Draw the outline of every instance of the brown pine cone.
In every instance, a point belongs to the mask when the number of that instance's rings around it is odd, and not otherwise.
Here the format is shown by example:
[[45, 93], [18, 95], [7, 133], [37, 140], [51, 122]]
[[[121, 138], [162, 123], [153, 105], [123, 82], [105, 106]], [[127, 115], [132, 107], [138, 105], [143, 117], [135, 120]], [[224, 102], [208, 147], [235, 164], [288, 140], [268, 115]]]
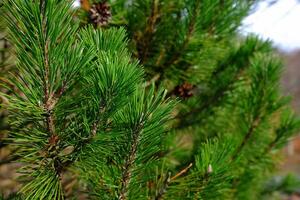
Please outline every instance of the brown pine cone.
[[195, 86], [189, 83], [186, 82], [181, 85], [176, 86], [174, 90], [174, 94], [177, 96], [185, 99], [193, 96], [193, 90], [195, 87]]
[[90, 19], [91, 22], [97, 26], [104, 26], [108, 25], [109, 22], [112, 16], [111, 11], [110, 5], [106, 2], [100, 2], [92, 5], [89, 11]]

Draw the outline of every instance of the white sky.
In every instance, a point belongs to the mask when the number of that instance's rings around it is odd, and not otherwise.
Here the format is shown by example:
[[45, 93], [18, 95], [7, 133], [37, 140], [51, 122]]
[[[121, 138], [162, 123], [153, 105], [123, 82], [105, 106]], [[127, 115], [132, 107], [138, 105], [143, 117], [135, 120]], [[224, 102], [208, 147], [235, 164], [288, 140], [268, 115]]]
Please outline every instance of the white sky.
[[76, 7], [80, 6], [80, 0], [75, 0], [73, 5]]
[[[258, 6], [258, 10], [244, 20], [241, 30], [243, 34], [251, 33], [255, 33], [266, 39], [270, 39], [274, 41], [274, 44], [283, 50], [287, 51], [291, 51], [300, 48], [300, 0], [278, 0], [274, 5], [270, 6], [268, 2], [275, 1], [273, 0], [263, 0]], [[79, 0], [76, 0], [74, 5], [79, 6]]]
[[289, 51], [294, 50], [300, 48], [300, 0], [278, 0], [277, 3], [271, 6], [268, 6], [268, 2], [271, 0], [265, 0], [259, 4], [257, 11], [245, 19], [243, 24], [245, 24], [241, 31], [247, 33], [251, 32], [259, 34], [263, 38], [268, 38], [274, 41], [275, 45], [284, 50]]

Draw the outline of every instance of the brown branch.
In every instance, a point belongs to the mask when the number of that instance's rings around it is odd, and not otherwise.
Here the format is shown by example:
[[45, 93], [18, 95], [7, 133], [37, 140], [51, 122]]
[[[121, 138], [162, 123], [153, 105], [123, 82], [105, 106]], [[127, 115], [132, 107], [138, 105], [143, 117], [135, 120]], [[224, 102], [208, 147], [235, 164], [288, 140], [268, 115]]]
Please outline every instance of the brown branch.
[[58, 100], [64, 93], [66, 89], [66, 81], [63, 81], [62, 85], [58, 90], [55, 95], [55, 98]]
[[145, 87], [149, 87], [152, 83], [155, 83], [158, 79], [159, 81], [160, 75], [161, 74], [155, 74], [157, 75], [153, 76], [153, 78], [145, 83]]
[[[98, 130], [99, 124], [102, 119], [100, 118], [99, 118], [92, 124], [91, 133], [91, 137], [97, 136], [96, 135], [96, 134]], [[103, 104], [103, 106], [101, 106], [100, 111], [99, 109], [98, 116], [99, 116], [104, 114], [106, 110], [106, 108]]]
[[151, 13], [147, 21], [147, 25], [144, 32], [144, 36], [141, 40], [137, 42], [139, 47], [140, 47], [139, 57], [141, 61], [141, 63], [145, 63], [146, 60], [148, 55], [151, 42], [152, 42], [153, 36], [155, 32], [155, 26], [160, 16], [159, 11], [159, 0], [152, 0], [151, 5]]
[[157, 194], [154, 198], [154, 200], [162, 200], [164, 194], [165, 194], [168, 187], [171, 181], [171, 173], [168, 173], [168, 174], [163, 182], [163, 184], [161, 188], [159, 190]]
[[140, 134], [142, 129], [142, 125], [140, 125], [133, 133], [133, 141], [132, 141], [130, 150], [129, 155], [127, 158], [123, 167], [121, 181], [121, 189], [120, 193], [118, 197], [119, 200], [126, 200], [127, 198], [128, 188], [131, 181], [132, 175], [132, 167], [134, 164], [136, 157]]
[[[44, 38], [45, 40], [43, 55], [44, 57], [44, 68], [45, 72], [44, 79], [44, 108], [46, 112], [46, 123], [47, 129], [50, 135], [50, 137], [56, 135], [55, 126], [55, 118], [53, 114], [54, 107], [55, 107], [59, 99], [63, 94], [65, 92], [66, 86], [66, 81], [63, 82], [61, 88], [56, 92], [51, 91], [50, 78], [50, 74], [49, 53], [49, 49], [50, 41], [48, 38]], [[40, 7], [42, 15], [43, 15], [42, 26], [44, 37], [46, 37], [47, 33], [46, 34], [47, 29], [46, 24], [47, 26], [47, 18], [45, 15], [45, 0], [40, 0]]]
[[[44, 38], [44, 42], [43, 57], [45, 74], [44, 75], [44, 99], [43, 106], [46, 113], [45, 117], [45, 121], [47, 129], [49, 135], [48, 144], [45, 146], [48, 152], [46, 155], [53, 153], [58, 154], [58, 152], [52, 147], [57, 145], [59, 138], [56, 132], [55, 127], [55, 117], [53, 111], [59, 99], [62, 95], [65, 89], [65, 83], [63, 83], [61, 88], [55, 94], [55, 91], [51, 91], [51, 86], [50, 79], [51, 79], [49, 55], [49, 49], [50, 41], [47, 37], [47, 16], [45, 15], [46, 11], [46, 0], [40, 0], [40, 11], [42, 15], [42, 29]], [[54, 161], [54, 167], [58, 175], [60, 175], [64, 169], [64, 165], [60, 159], [56, 158]]]
[[[82, 142], [76, 147], [75, 147], [74, 151], [78, 150], [77, 151], [78, 153], [73, 157], [75, 158], [71, 160], [66, 163], [62, 164], [61, 169], [61, 171], [63, 171], [73, 163], [74, 163], [76, 159], [80, 153], [80, 151], [79, 150], [91, 142], [91, 141], [96, 135], [99, 128], [100, 122], [101, 122], [101, 118], [99, 118], [93, 122], [91, 126], [90, 136], [86, 139], [82, 140]], [[106, 108], [103, 104], [100, 109], [98, 113], [98, 117], [106, 111]]]
[[[188, 46], [189, 42], [193, 35], [195, 30], [197, 16], [200, 9], [200, 0], [198, 0], [193, 11], [193, 13], [191, 17], [190, 22], [188, 25], [188, 28], [186, 36], [180, 48], [177, 49], [175, 53], [172, 54], [172, 57], [161, 66], [160, 67], [159, 66], [157, 70], [160, 75], [160, 79], [159, 79], [157, 84], [159, 85], [161, 82], [167, 69], [171, 67], [173, 64], [177, 64], [177, 63]], [[162, 58], [160, 54], [159, 59], [160, 61]], [[158, 62], [157, 60], [156, 64]]]
[[182, 170], [170, 179], [172, 180], [170, 181], [173, 181], [177, 178], [181, 176], [187, 172], [193, 165], [194, 164], [190, 163], [189, 166], [188, 166]]
[[277, 135], [275, 139], [270, 143], [269, 144], [265, 149], [263, 155], [265, 155], [269, 153], [273, 150], [274, 146], [275, 148], [277, 144], [280, 139], [281, 138]]
[[255, 130], [259, 125], [261, 120], [262, 119], [258, 116], [253, 122], [248, 130], [248, 131], [244, 138], [243, 139], [242, 143], [239, 145], [232, 157], [232, 160], [235, 160], [240, 153], [248, 142], [252, 136]]
[[197, 1], [192, 14], [191, 17], [190, 24], [189, 22], [187, 33], [185, 39], [182, 44], [180, 48], [179, 47], [177, 53], [174, 53], [172, 57], [165, 65], [166, 69], [167, 68], [172, 65], [177, 63], [180, 58], [182, 55], [184, 51], [187, 47], [194, 33], [195, 29], [197, 16], [200, 9], [200, 0]]
[[154, 200], [162, 200], [164, 194], [166, 193], [167, 189], [168, 188], [170, 183], [179, 177], [188, 172], [188, 170], [194, 165], [191, 163], [190, 162], [189, 166], [188, 166], [182, 170], [172, 177], [171, 176], [170, 172], [166, 177], [161, 188], [159, 190], [157, 194], [154, 198]]
[[257, 155], [253, 158], [255, 158], [255, 162], [254, 160], [248, 160], [249, 163], [253, 163], [256, 162], [254, 163], [261, 162], [259, 161], [267, 155], [270, 154], [273, 149], [276, 145], [278, 141], [278, 138], [277, 137], [270, 143], [269, 144], [260, 155]]
[[277, 137], [270, 143], [269, 144], [265, 149], [263, 153], [263, 155], [265, 155], [271, 152], [276, 145], [278, 141], [278, 138]]
[[50, 74], [49, 65], [49, 53], [48, 55], [49, 40], [46, 40], [44, 52], [44, 56], [45, 72], [45, 77], [44, 96], [45, 94], [44, 103], [44, 107], [46, 111], [46, 119], [47, 129], [50, 134], [50, 136], [55, 135], [56, 135], [55, 130], [54, 120], [53, 111], [55, 105], [57, 101], [58, 100], [53, 99], [53, 94], [50, 94], [50, 87], [49, 78]]
[[50, 42], [48, 38], [46, 38], [47, 33], [47, 18], [45, 15], [45, 9], [46, 4], [45, 0], [40, 0], [40, 11], [42, 15], [42, 29], [45, 41], [43, 52], [44, 64], [45, 75], [44, 76], [44, 108], [46, 112], [46, 124], [48, 132], [50, 137], [54, 135], [56, 135], [55, 130], [54, 120], [53, 111], [54, 105], [55, 107], [56, 100], [53, 100], [53, 94], [50, 93], [50, 83], [49, 81], [50, 77], [49, 56], [49, 42]]

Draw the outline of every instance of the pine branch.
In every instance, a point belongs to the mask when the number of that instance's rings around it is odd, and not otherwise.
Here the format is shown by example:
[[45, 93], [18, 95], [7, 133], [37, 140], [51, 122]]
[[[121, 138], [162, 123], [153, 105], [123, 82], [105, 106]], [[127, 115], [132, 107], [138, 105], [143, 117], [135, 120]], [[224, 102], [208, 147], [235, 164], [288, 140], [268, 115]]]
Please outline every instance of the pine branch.
[[[230, 161], [232, 153], [234, 149], [233, 143], [231, 138], [220, 138], [220, 140], [216, 139], [211, 139], [206, 142], [199, 144], [199, 148], [197, 153], [193, 162], [194, 167], [183, 176], [176, 177], [176, 184], [171, 185], [169, 186], [164, 199], [168, 199], [174, 197], [177, 199], [185, 199], [187, 196], [190, 199], [227, 199], [226, 192], [231, 186], [233, 171], [232, 171], [234, 166]], [[182, 171], [185, 172], [185, 169]]]
[[164, 195], [167, 191], [167, 189], [171, 181], [171, 175], [169, 172], [168, 174], [165, 178], [162, 184], [162, 186], [159, 190], [155, 197], [154, 196], [154, 200], [162, 200]]
[[[232, 87], [239, 79], [244, 72], [244, 69], [240, 69], [235, 75], [230, 82], [226, 85], [219, 88], [217, 90], [212, 96], [208, 98], [206, 97], [204, 102], [200, 107], [192, 109], [191, 111], [181, 115], [176, 116], [176, 119], [188, 119], [186, 118], [195, 114], [201, 116], [201, 114], [222, 102], [227, 93], [232, 91]], [[189, 121], [188, 122], [184, 121], [184, 123], [180, 123], [176, 128], [179, 129], [183, 129], [189, 126], [194, 126], [192, 125], [200, 124], [201, 122], [204, 118], [203, 117], [198, 119], [197, 118]]]
[[196, 0], [195, 5], [193, 9], [192, 15], [190, 16], [190, 20], [185, 38], [180, 48], [178, 48], [177, 52], [173, 53], [172, 57], [164, 64], [164, 71], [168, 68], [174, 64], [177, 64], [177, 62], [181, 57], [188, 46], [191, 39], [195, 31], [196, 28], [197, 16], [198, 18], [201, 2], [200, 0]]
[[[188, 46], [191, 39], [192, 38], [195, 31], [196, 27], [197, 18], [199, 13], [197, 12], [200, 10], [200, 6], [201, 4], [200, 0], [196, 0], [195, 7], [194, 5], [193, 11], [190, 17], [190, 21], [188, 24], [187, 32], [186, 33], [185, 38], [180, 47], [181, 48], [178, 48], [176, 52], [173, 52], [172, 56], [160, 67], [156, 70], [159, 74], [158, 85], [161, 81], [161, 80], [168, 69], [178, 62], [181, 57]], [[156, 62], [157, 63], [161, 62], [158, 60], [162, 59], [162, 55], [161, 54]]]
[[[70, 1], [48, 0], [41, 0], [37, 2], [17, 0], [9, 0], [5, 6], [8, 12], [6, 18], [10, 33], [10, 38], [15, 46], [16, 52], [18, 73], [11, 80], [12, 84], [19, 90], [9, 97], [9, 105], [7, 105], [12, 117], [11, 123], [13, 131], [11, 136], [14, 143], [21, 147], [19, 153], [20, 157], [20, 162], [24, 163], [24, 170], [27, 182], [22, 190], [26, 195], [27, 199], [37, 198], [46, 199], [63, 199], [60, 180], [61, 174], [69, 164], [73, 153], [75, 144], [65, 138], [76, 138], [73, 130], [65, 124], [70, 125], [70, 120], [74, 119], [78, 115], [72, 106], [78, 107], [80, 100], [71, 97], [76, 91], [71, 91], [79, 79], [83, 69], [89, 62], [92, 58], [92, 51], [88, 50], [83, 53], [83, 47], [76, 38], [76, 33], [78, 24], [72, 22], [72, 13]], [[66, 91], [70, 91], [71, 96], [66, 96]], [[43, 181], [43, 186], [40, 188], [39, 181]], [[63, 102], [60, 97], [66, 97]]]
[[[175, 119], [185, 120], [179, 124], [178, 127], [180, 129], [197, 124], [200, 124], [203, 119], [203, 117], [199, 119], [198, 118], [194, 118], [187, 121], [186, 119], [196, 114], [201, 117], [201, 113], [204, 113], [208, 110], [215, 106], [224, 101], [226, 94], [230, 92], [234, 92], [233, 89], [234, 84], [242, 77], [245, 72], [250, 71], [251, 63], [254, 58], [256, 54], [261, 53], [266, 54], [270, 54], [270, 44], [267, 42], [263, 42], [259, 41], [257, 37], [251, 37], [246, 38], [244, 42], [235, 50], [235, 49], [229, 54], [227, 58], [221, 61], [216, 67], [212, 73], [210, 79], [208, 83], [208, 87], [215, 91], [211, 94], [198, 94], [201, 98], [200, 101], [203, 102], [199, 107], [192, 108], [189, 112], [177, 115]], [[219, 84], [224, 78], [224, 76], [229, 76], [230, 79], [225, 83]], [[226, 71], [231, 70], [231, 68], [235, 70], [226, 75]]]
[[250, 85], [250, 90], [247, 96], [246, 104], [244, 105], [245, 113], [249, 112], [251, 119], [250, 126], [240, 145], [237, 148], [235, 152], [232, 157], [233, 160], [235, 160], [249, 142], [253, 135], [255, 131], [262, 122], [266, 117], [270, 116], [285, 105], [286, 105], [286, 101], [281, 100], [277, 90], [278, 89], [276, 84], [281, 77], [278, 76], [281, 68], [281, 64], [280, 64], [270, 57], [271, 58], [266, 59], [262, 57], [258, 57], [253, 60], [250, 75], [252, 82]]
[[100, 109], [98, 113], [97, 112], [98, 119], [96, 119], [96, 121], [92, 124], [91, 135], [93, 137], [95, 136], [98, 130], [99, 126], [103, 120], [102, 121], [103, 116], [105, 113], [107, 109], [108, 108], [104, 105], [109, 105], [110, 103], [109, 101], [107, 104], [103, 105], [100, 106]]
[[249, 141], [254, 133], [255, 129], [259, 126], [261, 119], [262, 118], [258, 116], [258, 117], [255, 118], [255, 119], [248, 130], [248, 131], [244, 137], [241, 143], [237, 148], [235, 152], [232, 157], [232, 160], [234, 160], [239, 156], [246, 144], [248, 144]]
[[50, 136], [56, 135], [55, 128], [53, 112], [54, 106], [55, 108], [56, 100], [51, 99], [53, 98], [53, 94], [50, 94], [49, 74], [49, 66], [48, 49], [49, 41], [48, 43], [48, 39], [45, 44], [44, 54], [45, 72], [45, 76], [44, 95], [45, 93], [44, 107], [46, 111], [46, 115], [47, 129], [50, 134]]
[[193, 165], [194, 164], [190, 163], [189, 166], [188, 166], [175, 175], [171, 178], [171, 181], [173, 181], [177, 178], [181, 176], [187, 172]]
[[[56, 145], [60, 139], [57, 134], [56, 132], [55, 123], [55, 117], [53, 111], [55, 108], [57, 101], [58, 103], [59, 98], [63, 93], [64, 89], [62, 88], [66, 87], [63, 85], [59, 92], [59, 96], [55, 96], [53, 92], [50, 90], [51, 86], [49, 81], [50, 77], [49, 54], [49, 49], [50, 41], [47, 37], [47, 16], [45, 16], [46, 8], [45, 9], [46, 4], [46, 0], [40, 0], [40, 8], [42, 16], [42, 30], [44, 41], [43, 57], [44, 59], [44, 68], [45, 72], [44, 79], [44, 108], [46, 112], [46, 124], [49, 135], [49, 141], [50, 145]], [[61, 159], [55, 159], [54, 162], [58, 163], [53, 165], [57, 173], [59, 176], [67, 164], [62, 164], [60, 160]], [[58, 138], [54, 140], [52, 138]], [[59, 153], [60, 152], [55, 153], [58, 155]], [[52, 151], [52, 149], [49, 150]]]
[[127, 157], [123, 167], [122, 168], [121, 188], [120, 193], [118, 196], [118, 199], [121, 200], [126, 200], [127, 198], [128, 188], [131, 181], [131, 178], [132, 168], [136, 159], [137, 150], [139, 143], [140, 137], [141, 131], [142, 133], [143, 126], [141, 123], [133, 132], [133, 137], [132, 141], [131, 146], [128, 157]]
[[164, 195], [167, 191], [167, 189], [171, 183], [171, 182], [180, 177], [188, 172], [193, 165], [191, 162], [187, 167], [182, 170], [172, 177], [171, 178], [171, 174], [169, 172], [162, 184], [162, 186], [159, 190], [154, 199], [155, 200], [162, 200]]
[[150, 45], [152, 41], [155, 31], [155, 27], [158, 19], [160, 18], [159, 9], [159, 0], [153, 0], [151, 1], [151, 5], [150, 16], [148, 17], [147, 24], [147, 25], [145, 29], [144, 34], [141, 40], [137, 41], [137, 45], [140, 49], [139, 54], [139, 58], [141, 62], [141, 63], [145, 63], [148, 58], [149, 54]]
[[280, 119], [279, 117], [280, 123], [279, 127], [276, 128], [274, 132], [275, 136], [275, 137], [267, 146], [263, 154], [267, 154], [274, 150], [278, 149], [287, 143], [290, 137], [299, 130], [300, 126], [300, 122], [299, 120], [290, 110], [283, 107], [285, 109], [281, 114]]

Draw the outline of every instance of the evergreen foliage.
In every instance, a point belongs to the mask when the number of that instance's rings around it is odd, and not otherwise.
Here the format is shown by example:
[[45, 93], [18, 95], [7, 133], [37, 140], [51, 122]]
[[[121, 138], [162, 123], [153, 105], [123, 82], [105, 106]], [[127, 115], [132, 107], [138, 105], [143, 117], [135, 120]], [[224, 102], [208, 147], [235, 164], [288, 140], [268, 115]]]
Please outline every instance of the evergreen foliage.
[[[50, 0], [31, 1], [17, 0], [5, 0], [4, 5], [5, 17], [9, 32], [9, 39], [15, 45], [16, 69], [5, 86], [12, 94], [1, 94], [10, 101], [7, 106], [11, 130], [8, 141], [18, 149], [22, 188], [17, 194], [13, 194], [9, 199], [33, 200], [38, 199], [117, 199], [121, 200], [134, 199], [261, 199], [270, 192], [262, 186], [276, 168], [279, 151], [299, 128], [299, 121], [288, 107], [289, 100], [279, 93], [279, 80], [283, 66], [274, 53], [270, 42], [260, 40], [257, 36], [239, 37], [237, 33], [242, 19], [248, 15], [256, 1], [232, 0], [177, 0], [152, 0], [82, 1], [82, 7], [77, 10], [72, 7], [72, 1]], [[71, 178], [72, 188], [70, 193], [66, 183]]]

